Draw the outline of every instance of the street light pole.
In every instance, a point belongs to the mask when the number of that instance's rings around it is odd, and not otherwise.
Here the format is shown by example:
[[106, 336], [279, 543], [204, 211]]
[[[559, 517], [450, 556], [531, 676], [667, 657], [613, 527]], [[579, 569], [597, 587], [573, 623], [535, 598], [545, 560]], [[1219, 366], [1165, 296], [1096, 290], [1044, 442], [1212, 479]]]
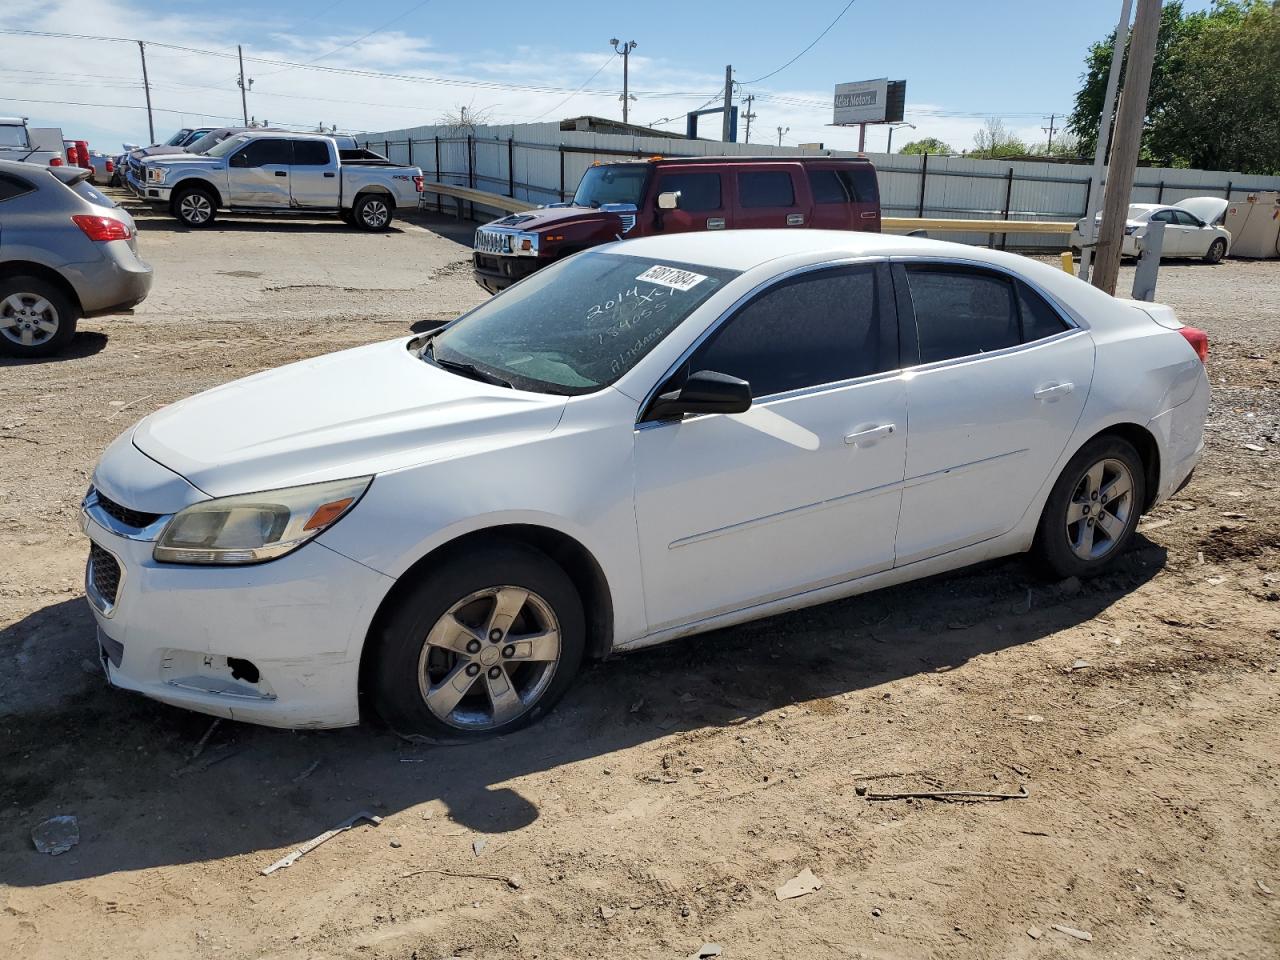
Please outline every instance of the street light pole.
[[790, 129], [789, 126], [785, 128], [781, 126], [777, 126], [778, 144], [779, 148], [782, 144], [782, 141], [784, 134], [789, 132]]
[[890, 124], [889, 127], [888, 141], [886, 149], [886, 153], [892, 154], [892, 141], [894, 130], [900, 126], [904, 126], [909, 127], [914, 130], [918, 128], [913, 124], [904, 122], [899, 124]]
[[622, 98], [623, 106], [623, 123], [629, 123], [629, 54], [639, 45], [634, 41], [621, 42], [616, 38], [612, 38], [610, 42], [616, 52], [624, 58], [624, 82]]

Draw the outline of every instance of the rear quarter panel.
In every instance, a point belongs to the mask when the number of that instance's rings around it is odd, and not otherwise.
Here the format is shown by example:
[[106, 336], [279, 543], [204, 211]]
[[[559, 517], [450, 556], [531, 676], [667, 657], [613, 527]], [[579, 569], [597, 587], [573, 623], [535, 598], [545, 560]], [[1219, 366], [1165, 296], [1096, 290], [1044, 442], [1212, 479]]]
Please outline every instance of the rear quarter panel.
[[414, 178], [423, 176], [419, 167], [372, 167], [343, 165], [339, 168], [342, 179], [342, 208], [350, 208], [361, 191], [371, 187], [384, 189], [390, 192], [395, 201], [397, 208], [416, 207], [419, 195], [415, 187]]

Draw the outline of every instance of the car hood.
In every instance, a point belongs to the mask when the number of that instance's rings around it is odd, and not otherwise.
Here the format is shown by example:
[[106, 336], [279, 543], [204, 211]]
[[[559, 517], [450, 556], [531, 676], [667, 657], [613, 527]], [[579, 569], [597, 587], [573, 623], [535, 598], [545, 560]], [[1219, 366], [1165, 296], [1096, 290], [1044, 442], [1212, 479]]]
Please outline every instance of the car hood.
[[217, 158], [187, 153], [144, 158], [145, 164], [149, 166], [184, 167], [193, 165], [197, 166], [202, 165], [213, 167], [219, 165], [221, 161]]
[[318, 357], [235, 381], [171, 405], [140, 421], [133, 434], [133, 444], [142, 452], [214, 497], [372, 474], [482, 451], [548, 434], [558, 425], [566, 397], [524, 392], [467, 379], [420, 360], [401, 339]]
[[130, 155], [135, 158], [140, 159], [164, 156], [175, 154], [181, 154], [185, 153], [184, 148], [179, 146], [161, 145], [142, 148], [136, 148], [130, 151]]
[[483, 226], [511, 227], [526, 231], [530, 231], [562, 227], [581, 224], [606, 225], [615, 231], [621, 231], [622, 217], [619, 212], [587, 207], [551, 207], [535, 209], [505, 217]]
[[1208, 196], [1187, 198], [1179, 201], [1174, 205], [1191, 213], [1208, 224], [1218, 225], [1218, 221], [1229, 205], [1228, 201], [1223, 198]]

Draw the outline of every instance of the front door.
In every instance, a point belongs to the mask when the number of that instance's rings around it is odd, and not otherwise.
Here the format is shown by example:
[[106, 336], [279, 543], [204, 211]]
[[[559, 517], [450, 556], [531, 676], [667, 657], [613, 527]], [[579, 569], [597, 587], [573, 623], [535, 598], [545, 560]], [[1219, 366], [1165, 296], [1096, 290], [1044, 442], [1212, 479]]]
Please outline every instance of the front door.
[[891, 568], [906, 452], [906, 385], [898, 372], [896, 326], [887, 267], [882, 263], [820, 269], [778, 282], [721, 324], [662, 389], [671, 389], [692, 371], [712, 370], [742, 378], [752, 384], [753, 406], [743, 414], [693, 416], [677, 421], [638, 424], [635, 436], [636, 512], [649, 628], [657, 631]]
[[977, 268], [931, 263], [895, 268], [895, 279], [909, 287], [915, 322], [903, 338], [916, 337], [921, 366], [910, 372], [906, 390], [910, 428], [902, 511], [897, 540], [897, 564], [905, 564], [990, 539], [1012, 529], [1024, 515], [1062, 453], [1082, 413], [1092, 380], [1094, 348], [1090, 334], [1071, 325], [1041, 296], [1020, 280]]
[[735, 227], [770, 229], [809, 226], [812, 212], [808, 184], [800, 180], [801, 167], [797, 164], [753, 164], [734, 169], [737, 202], [735, 209]]
[[[734, 227], [724, 179], [720, 173], [706, 170], [691, 165], [686, 167], [674, 166], [660, 168], [654, 187], [653, 202], [655, 209], [655, 233], [670, 233], [728, 229]], [[670, 192], [679, 193], [678, 206], [673, 210], [656, 209], [657, 195]]]
[[287, 139], [274, 137], [264, 137], [251, 141], [230, 157], [228, 163], [228, 180], [229, 186], [228, 207], [288, 208], [290, 204], [289, 172], [292, 160], [291, 142]]
[[335, 209], [339, 206], [340, 183], [337, 163], [332, 154], [332, 145], [324, 140], [292, 140], [292, 158], [289, 181], [293, 205], [297, 207]]

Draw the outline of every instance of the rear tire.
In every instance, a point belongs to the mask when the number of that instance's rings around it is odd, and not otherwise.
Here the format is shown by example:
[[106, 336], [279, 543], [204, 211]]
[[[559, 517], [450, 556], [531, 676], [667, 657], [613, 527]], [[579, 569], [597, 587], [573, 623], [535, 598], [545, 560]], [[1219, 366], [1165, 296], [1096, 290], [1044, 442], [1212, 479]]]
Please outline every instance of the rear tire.
[[65, 292], [49, 281], [36, 277], [17, 275], [0, 280], [0, 352], [20, 358], [36, 358], [52, 355], [62, 350], [74, 337], [79, 314], [77, 306]]
[[581, 599], [569, 576], [547, 554], [520, 543], [496, 543], [470, 549], [460, 563], [443, 562], [405, 591], [373, 642], [377, 644], [368, 674], [374, 710], [401, 736], [461, 740], [477, 739], [516, 731], [545, 715], [571, 685], [582, 659], [585, 646], [585, 623]]
[[190, 187], [179, 191], [171, 200], [171, 211], [179, 221], [190, 228], [199, 229], [207, 227], [213, 223], [217, 214], [217, 200], [207, 189], [200, 187]]
[[1205, 262], [1212, 264], [1220, 263], [1225, 256], [1227, 247], [1224, 239], [1219, 237], [1213, 241], [1204, 257]]
[[390, 200], [379, 194], [366, 194], [357, 197], [351, 212], [355, 227], [370, 232], [381, 232], [388, 229], [393, 217], [394, 206]]
[[1140, 457], [1131, 443], [1116, 436], [1103, 436], [1087, 443], [1068, 463], [1055, 484], [1045, 505], [1032, 550], [1033, 560], [1042, 573], [1053, 578], [1092, 577], [1105, 572], [1125, 550], [1133, 536], [1145, 502], [1145, 471]]

